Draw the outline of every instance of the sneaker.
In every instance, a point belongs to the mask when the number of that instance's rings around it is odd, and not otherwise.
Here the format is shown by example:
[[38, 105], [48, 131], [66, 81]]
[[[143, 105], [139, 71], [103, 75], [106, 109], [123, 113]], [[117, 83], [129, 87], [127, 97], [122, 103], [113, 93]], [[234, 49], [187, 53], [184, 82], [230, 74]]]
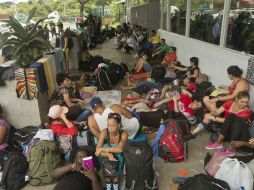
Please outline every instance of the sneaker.
[[119, 190], [119, 184], [113, 184], [113, 190]]
[[205, 146], [205, 148], [209, 150], [214, 149], [219, 149], [223, 148], [223, 144], [212, 143]]
[[188, 140], [195, 139], [196, 138], [196, 134], [189, 133], [185, 138], [185, 141], [190, 141]]
[[227, 157], [231, 157], [236, 155], [234, 154], [236, 154], [234, 150], [226, 149], [222, 150], [221, 150], [217, 152], [216, 153], [216, 154]]
[[112, 184], [106, 184], [106, 190], [111, 190], [112, 188]]

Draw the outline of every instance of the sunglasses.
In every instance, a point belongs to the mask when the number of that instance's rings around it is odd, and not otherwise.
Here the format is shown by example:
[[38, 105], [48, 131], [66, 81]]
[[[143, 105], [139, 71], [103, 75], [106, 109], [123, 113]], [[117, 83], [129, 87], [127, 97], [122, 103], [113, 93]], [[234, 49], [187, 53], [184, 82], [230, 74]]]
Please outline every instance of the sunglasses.
[[119, 121], [121, 121], [121, 117], [120, 114], [116, 113], [109, 113], [108, 115], [108, 119], [114, 118], [118, 120]]

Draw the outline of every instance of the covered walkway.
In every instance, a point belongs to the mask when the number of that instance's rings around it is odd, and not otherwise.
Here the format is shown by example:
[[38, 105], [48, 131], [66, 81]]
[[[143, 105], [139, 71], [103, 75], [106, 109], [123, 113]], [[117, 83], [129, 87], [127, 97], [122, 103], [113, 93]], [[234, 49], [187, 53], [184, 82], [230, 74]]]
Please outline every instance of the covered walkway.
[[[204, 131], [199, 135], [196, 139], [189, 142], [189, 157], [186, 161], [178, 163], [167, 163], [160, 158], [154, 158], [155, 169], [156, 169], [158, 176], [158, 180], [159, 190], [174, 190], [178, 188], [172, 181], [172, 177], [181, 176], [185, 177], [194, 175], [200, 173], [204, 172], [203, 165], [203, 161], [205, 156], [207, 152], [204, 147], [208, 142], [209, 137], [208, 132]], [[116, 50], [116, 43], [114, 39], [112, 39], [99, 46], [95, 49], [90, 51], [93, 55], [102, 55], [105, 59], [109, 59], [117, 63], [123, 62], [126, 63], [132, 63], [127, 65], [131, 67], [136, 60], [132, 55], [121, 52]], [[43, 186], [39, 187], [35, 187], [28, 185], [22, 190], [53, 190], [54, 185]], [[150, 144], [156, 134], [155, 133], [148, 136]], [[121, 81], [115, 88], [116, 90], [120, 90], [119, 86], [127, 81]], [[122, 92], [122, 97], [128, 94], [130, 92]], [[73, 74], [80, 71], [72, 70]]]

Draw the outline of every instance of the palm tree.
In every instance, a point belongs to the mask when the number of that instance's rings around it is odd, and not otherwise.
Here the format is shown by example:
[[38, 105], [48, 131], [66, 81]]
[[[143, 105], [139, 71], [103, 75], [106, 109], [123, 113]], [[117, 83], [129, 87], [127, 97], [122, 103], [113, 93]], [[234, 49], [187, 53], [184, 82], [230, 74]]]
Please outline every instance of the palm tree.
[[[10, 26], [10, 31], [2, 34], [0, 36], [0, 48], [8, 46], [11, 50], [12, 56], [12, 58], [17, 60], [18, 65], [21, 67], [28, 67], [35, 61], [46, 53], [50, 51], [52, 48], [49, 42], [44, 38], [45, 34], [45, 30], [41, 28], [38, 27], [40, 22], [41, 22], [47, 18], [40, 19], [32, 26], [30, 25], [22, 26], [20, 22], [14, 18], [10, 18], [10, 20], [5, 22]], [[29, 16], [26, 22], [28, 23], [32, 18], [34, 15], [36, 11], [36, 9], [34, 9], [29, 12]]]

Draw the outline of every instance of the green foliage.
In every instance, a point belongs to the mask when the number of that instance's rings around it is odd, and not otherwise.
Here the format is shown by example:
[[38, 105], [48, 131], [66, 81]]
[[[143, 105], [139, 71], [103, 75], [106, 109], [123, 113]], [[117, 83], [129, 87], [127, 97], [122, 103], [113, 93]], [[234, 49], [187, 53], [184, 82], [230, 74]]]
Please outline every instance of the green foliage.
[[[38, 29], [38, 27], [39, 23], [43, 21], [45, 19], [42, 19], [38, 20], [34, 26], [27, 26], [23, 27], [20, 23], [19, 21], [14, 18], [12, 18], [6, 23], [10, 26], [11, 30], [8, 32], [4, 33], [0, 35], [0, 48], [6, 46], [10, 47], [13, 60], [14, 59], [16, 59], [20, 67], [28, 67], [35, 61], [51, 50], [51, 47], [48, 41], [43, 38], [44, 34], [45, 31], [42, 29]], [[27, 21], [33, 17], [35, 13], [35, 10], [32, 10]]]

